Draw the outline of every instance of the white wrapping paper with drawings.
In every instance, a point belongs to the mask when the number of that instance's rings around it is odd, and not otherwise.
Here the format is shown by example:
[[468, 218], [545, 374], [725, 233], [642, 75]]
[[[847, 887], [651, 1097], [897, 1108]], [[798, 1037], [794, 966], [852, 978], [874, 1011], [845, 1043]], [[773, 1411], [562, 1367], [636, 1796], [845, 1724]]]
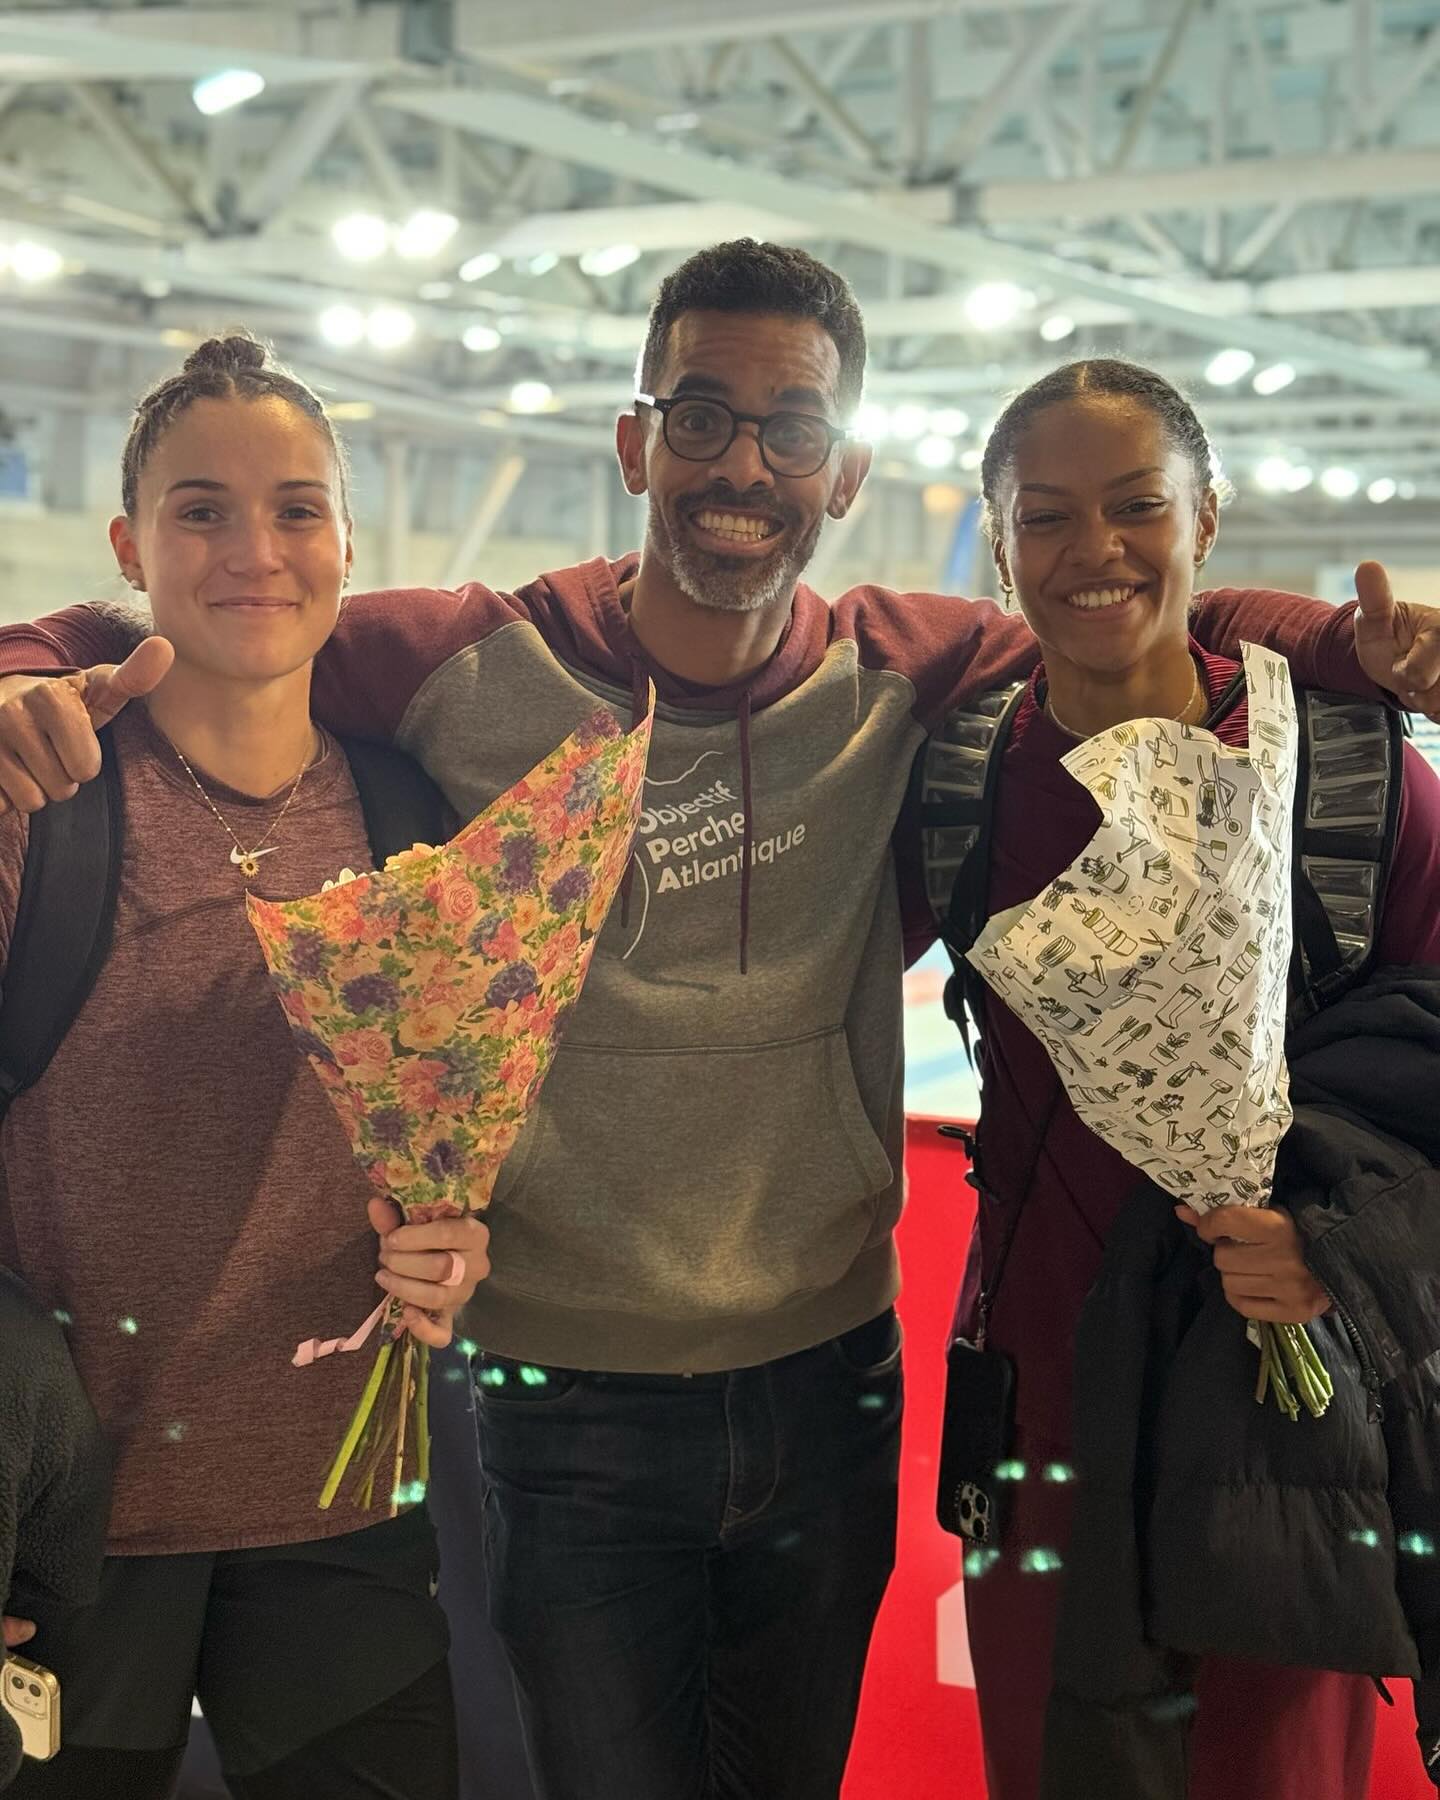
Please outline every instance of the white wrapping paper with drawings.
[[1160, 1186], [1197, 1209], [1268, 1203], [1277, 1148], [1291, 1120], [1284, 1038], [1291, 946], [1291, 822], [1299, 728], [1285, 659], [1249, 643], [1242, 650], [1249, 697], [1249, 750], [1229, 747], [1208, 730], [1154, 717], [1115, 726], [1079, 744], [1061, 760], [1101, 807], [1101, 824], [1081, 855], [1035, 899], [990, 920], [969, 958], [994, 991], [1044, 1044], [1082, 1121]]

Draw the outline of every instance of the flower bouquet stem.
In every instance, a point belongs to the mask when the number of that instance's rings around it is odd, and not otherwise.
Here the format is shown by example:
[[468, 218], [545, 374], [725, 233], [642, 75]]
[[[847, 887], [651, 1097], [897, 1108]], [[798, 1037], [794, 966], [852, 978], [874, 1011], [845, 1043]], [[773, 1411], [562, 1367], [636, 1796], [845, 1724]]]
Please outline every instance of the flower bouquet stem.
[[1293, 1421], [1298, 1419], [1301, 1404], [1315, 1419], [1323, 1416], [1333, 1395], [1333, 1381], [1303, 1324], [1257, 1322], [1253, 1333], [1261, 1355], [1256, 1391], [1256, 1403], [1263, 1403], [1268, 1389], [1273, 1389], [1278, 1406]]
[[318, 1504], [326, 1510], [332, 1505], [352, 1465], [356, 1465], [356, 1503], [367, 1508], [373, 1503], [375, 1482], [384, 1458], [394, 1445], [390, 1493], [390, 1517], [397, 1516], [403, 1490], [403, 1470], [409, 1413], [413, 1403], [416, 1415], [415, 1451], [418, 1483], [422, 1489], [428, 1485], [430, 1456], [429, 1429], [429, 1347], [418, 1346], [407, 1331], [402, 1339], [387, 1338], [381, 1345], [363, 1392], [324, 1483]]

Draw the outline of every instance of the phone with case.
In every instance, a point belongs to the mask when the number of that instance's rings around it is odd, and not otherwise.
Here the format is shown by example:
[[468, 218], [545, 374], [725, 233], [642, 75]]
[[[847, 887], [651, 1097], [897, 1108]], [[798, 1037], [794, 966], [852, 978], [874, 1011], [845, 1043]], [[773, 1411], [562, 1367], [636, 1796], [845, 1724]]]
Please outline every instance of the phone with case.
[[20, 1732], [24, 1754], [36, 1760], [50, 1760], [60, 1749], [60, 1685], [57, 1677], [50, 1671], [21, 1657], [7, 1654], [0, 1672], [0, 1703], [15, 1722]]

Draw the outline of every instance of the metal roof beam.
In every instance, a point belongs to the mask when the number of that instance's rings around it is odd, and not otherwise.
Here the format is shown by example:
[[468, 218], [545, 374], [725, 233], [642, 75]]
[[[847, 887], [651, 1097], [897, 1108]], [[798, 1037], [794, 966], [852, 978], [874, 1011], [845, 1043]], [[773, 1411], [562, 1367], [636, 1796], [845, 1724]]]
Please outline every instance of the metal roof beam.
[[1255, 318], [1220, 319], [1203, 303], [1174, 290], [1156, 291], [1051, 254], [988, 238], [978, 231], [936, 227], [866, 201], [712, 156], [660, 145], [650, 136], [615, 128], [560, 105], [502, 93], [475, 95], [412, 90], [379, 95], [382, 102], [489, 137], [700, 200], [741, 200], [780, 215], [806, 217], [827, 236], [973, 278], [1007, 277], [1052, 289], [1058, 296], [1108, 301], [1143, 319], [1201, 341], [1247, 347], [1257, 354], [1315, 366], [1369, 387], [1418, 392], [1440, 401], [1440, 370], [1401, 368], [1383, 354], [1331, 336]]

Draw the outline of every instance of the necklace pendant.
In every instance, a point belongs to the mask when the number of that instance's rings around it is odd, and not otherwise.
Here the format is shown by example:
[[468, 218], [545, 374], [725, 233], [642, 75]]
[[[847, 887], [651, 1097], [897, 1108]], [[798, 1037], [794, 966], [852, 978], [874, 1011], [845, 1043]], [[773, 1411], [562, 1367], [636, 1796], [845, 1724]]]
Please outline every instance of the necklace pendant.
[[242, 874], [247, 878], [254, 878], [259, 873], [259, 864], [257, 858], [251, 854], [231, 859], [237, 862]]

